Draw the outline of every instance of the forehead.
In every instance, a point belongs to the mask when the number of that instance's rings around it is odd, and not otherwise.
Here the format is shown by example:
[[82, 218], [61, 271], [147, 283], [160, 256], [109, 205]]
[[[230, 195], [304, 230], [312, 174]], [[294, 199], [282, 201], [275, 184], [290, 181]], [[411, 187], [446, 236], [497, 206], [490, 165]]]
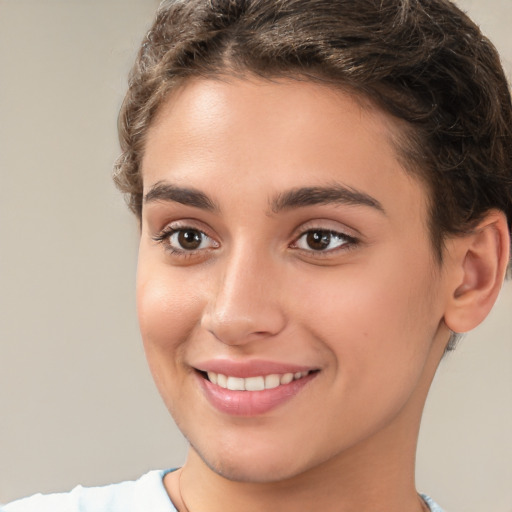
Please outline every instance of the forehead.
[[352, 130], [365, 131], [367, 136], [377, 135], [393, 145], [393, 140], [405, 134], [399, 127], [400, 120], [392, 118], [360, 94], [317, 82], [288, 78], [268, 79], [249, 76], [245, 79], [230, 77], [221, 77], [208, 79], [194, 78], [186, 80], [170, 91], [160, 107], [149, 129], [149, 139], [154, 132], [164, 130], [178, 137], [180, 142], [193, 141], [194, 135], [207, 143], [223, 124], [225, 128], [247, 126], [240, 134], [252, 130], [251, 137], [262, 128], [269, 135], [267, 145], [273, 139], [277, 141], [274, 136], [282, 128], [290, 129], [294, 125], [303, 132], [305, 136], [311, 137], [312, 133], [304, 132], [305, 124], [309, 125], [317, 135], [314, 141], [318, 144], [341, 135], [349, 123]]
[[[148, 132], [142, 166], [144, 191], [163, 180], [179, 184], [210, 188], [214, 195], [236, 191], [245, 194], [268, 196], [293, 187], [325, 186], [335, 182], [393, 202], [398, 198], [404, 209], [421, 207], [424, 214], [426, 198], [424, 187], [409, 175], [402, 166], [394, 143], [400, 130], [394, 119], [368, 102], [333, 87], [310, 82], [288, 79], [233, 79], [191, 79], [171, 92], [161, 107]], [[220, 181], [230, 187], [220, 188], [214, 185]]]

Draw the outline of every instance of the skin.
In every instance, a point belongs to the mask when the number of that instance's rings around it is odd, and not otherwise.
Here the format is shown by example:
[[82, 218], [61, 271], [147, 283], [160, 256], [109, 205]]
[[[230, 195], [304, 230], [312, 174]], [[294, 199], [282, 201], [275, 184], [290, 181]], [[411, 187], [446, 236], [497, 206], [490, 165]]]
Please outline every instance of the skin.
[[[163, 399], [192, 448], [182, 470], [166, 475], [165, 486], [179, 509], [205, 512], [289, 510], [364, 511], [423, 511], [414, 483], [414, 460], [420, 419], [425, 399], [450, 333], [445, 321], [456, 286], [463, 277], [458, 265], [464, 250], [449, 242], [443, 266], [435, 261], [427, 230], [427, 197], [425, 188], [401, 167], [392, 138], [399, 128], [387, 115], [339, 91], [305, 81], [246, 79], [188, 81], [168, 97], [149, 130], [142, 166], [145, 200], [143, 207], [137, 287], [139, 321], [149, 365]], [[262, 415], [238, 416], [219, 411], [206, 399], [195, 370], [203, 361], [220, 358], [235, 361], [265, 360], [316, 369], [315, 376], [291, 399]], [[357, 191], [366, 201], [339, 199], [311, 205], [283, 203], [283, 197], [300, 187]], [[169, 228], [193, 230], [201, 242], [199, 250], [180, 249], [178, 234], [169, 236]], [[335, 232], [326, 250], [313, 250], [306, 235], [312, 231]], [[193, 197], [174, 192], [181, 187], [202, 193]]]

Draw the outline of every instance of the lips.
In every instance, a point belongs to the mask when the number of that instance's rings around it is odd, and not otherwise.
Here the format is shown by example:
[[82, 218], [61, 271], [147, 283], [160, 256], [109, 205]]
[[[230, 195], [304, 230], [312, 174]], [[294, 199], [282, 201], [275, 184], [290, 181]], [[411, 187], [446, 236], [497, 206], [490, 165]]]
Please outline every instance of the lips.
[[238, 416], [254, 416], [267, 413], [295, 397], [318, 374], [318, 370], [304, 367], [264, 361], [234, 362], [223, 360], [216, 360], [203, 363], [196, 367], [200, 385], [207, 400], [214, 408], [223, 413]]

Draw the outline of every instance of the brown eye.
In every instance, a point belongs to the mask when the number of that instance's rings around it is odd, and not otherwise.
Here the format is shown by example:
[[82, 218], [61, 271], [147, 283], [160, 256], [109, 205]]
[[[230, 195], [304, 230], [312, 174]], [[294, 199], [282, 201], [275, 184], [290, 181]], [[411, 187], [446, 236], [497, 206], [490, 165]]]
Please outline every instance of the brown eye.
[[201, 245], [204, 236], [202, 232], [195, 230], [189, 229], [187, 230], [181, 230], [177, 232], [177, 240], [179, 245], [182, 249], [189, 250], [194, 250], [198, 249]]
[[331, 233], [327, 231], [309, 231], [306, 235], [306, 242], [309, 247], [314, 250], [319, 251], [325, 250], [329, 245], [331, 241]]
[[298, 249], [317, 252], [329, 252], [347, 245], [351, 245], [357, 242], [354, 238], [335, 231], [319, 229], [313, 229], [305, 232], [298, 238], [294, 245]]
[[165, 245], [171, 252], [178, 253], [183, 253], [218, 248], [218, 243], [203, 232], [194, 228], [188, 228], [184, 228], [172, 229], [159, 235], [156, 239]]

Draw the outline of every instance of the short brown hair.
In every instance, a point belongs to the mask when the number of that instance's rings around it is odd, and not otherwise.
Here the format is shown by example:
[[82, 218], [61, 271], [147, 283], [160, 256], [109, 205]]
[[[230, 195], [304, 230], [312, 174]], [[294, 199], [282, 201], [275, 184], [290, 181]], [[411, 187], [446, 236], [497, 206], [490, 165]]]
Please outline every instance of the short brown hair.
[[430, 231], [437, 254], [441, 259], [444, 236], [467, 232], [492, 208], [505, 212], [512, 229], [512, 109], [509, 89], [496, 49], [473, 22], [449, 0], [170, 0], [162, 3], [152, 27], [145, 37], [129, 79], [129, 88], [119, 117], [119, 130], [122, 153], [115, 166], [115, 183], [126, 194], [129, 206], [140, 218], [142, 206], [142, 183], [140, 168], [147, 130], [168, 92], [188, 77], [255, 74], [264, 77], [298, 77], [327, 82], [368, 98], [407, 126], [399, 145], [406, 168], [420, 177], [427, 184], [430, 200]]

